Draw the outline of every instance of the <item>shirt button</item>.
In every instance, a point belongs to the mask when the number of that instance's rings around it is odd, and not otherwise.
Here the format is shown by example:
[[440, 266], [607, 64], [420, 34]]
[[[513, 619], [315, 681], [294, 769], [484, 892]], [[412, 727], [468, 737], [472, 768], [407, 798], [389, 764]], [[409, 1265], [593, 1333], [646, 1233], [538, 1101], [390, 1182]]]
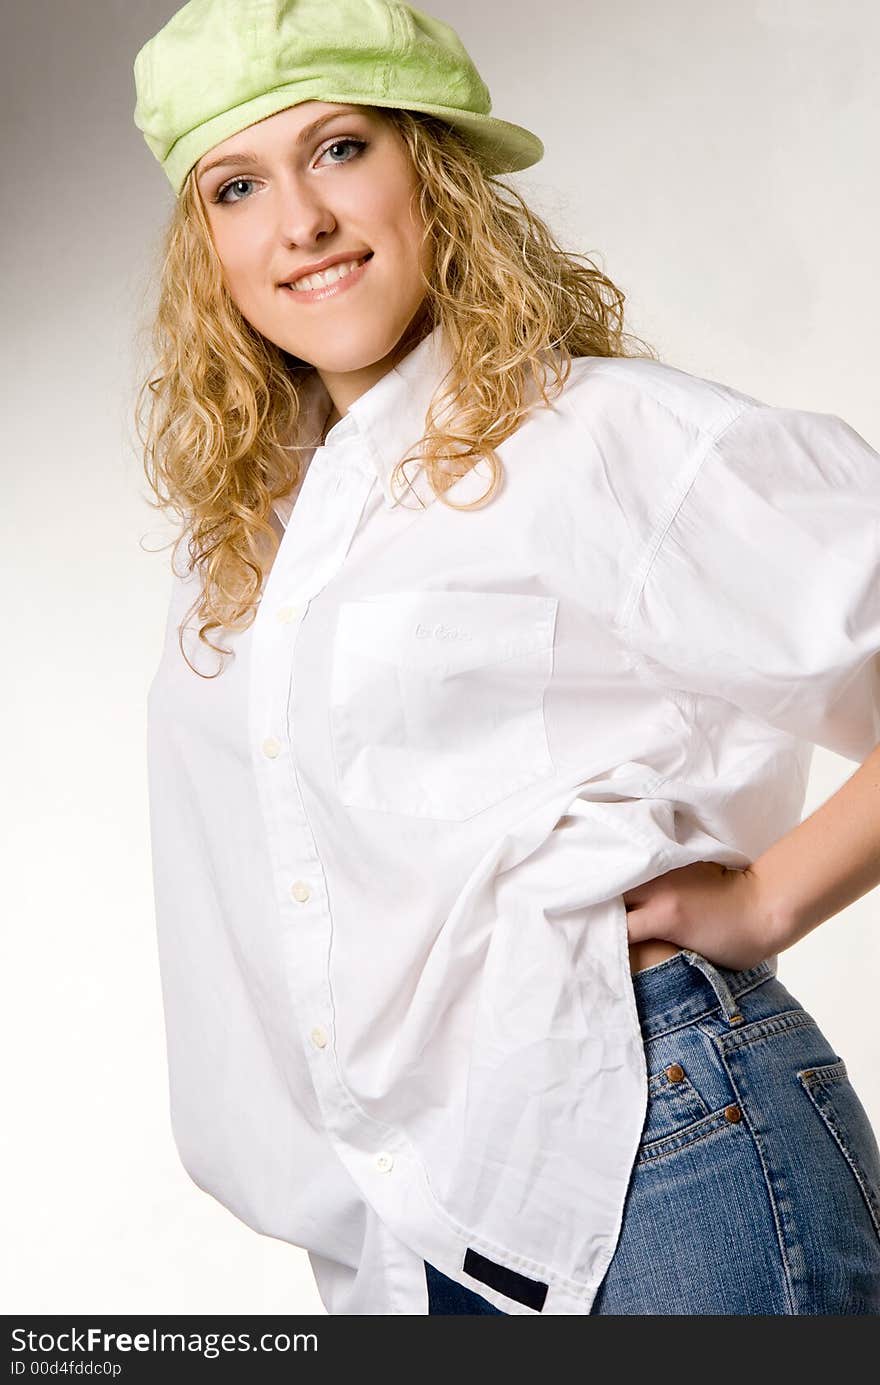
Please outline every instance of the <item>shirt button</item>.
[[279, 754], [281, 750], [280, 743], [274, 738], [269, 737], [262, 742], [262, 748], [264, 755], [270, 758], [276, 758]]
[[276, 613], [277, 620], [281, 623], [290, 623], [296, 619], [300, 613], [301, 607], [294, 605], [286, 605], [279, 608]]
[[378, 1171], [386, 1172], [392, 1169], [394, 1160], [392, 1155], [386, 1152], [382, 1152], [376, 1157], [375, 1166]]
[[307, 884], [302, 881], [296, 881], [291, 888], [291, 894], [293, 898], [299, 902], [304, 902], [308, 900], [311, 892]]
[[666, 1069], [666, 1074], [669, 1081], [673, 1083], [677, 1083], [683, 1080], [685, 1075], [682, 1067], [675, 1062]]
[[312, 1029], [310, 1037], [314, 1045], [318, 1048], [322, 1048], [326, 1046], [327, 1042], [327, 1035], [324, 1029], [320, 1025]]

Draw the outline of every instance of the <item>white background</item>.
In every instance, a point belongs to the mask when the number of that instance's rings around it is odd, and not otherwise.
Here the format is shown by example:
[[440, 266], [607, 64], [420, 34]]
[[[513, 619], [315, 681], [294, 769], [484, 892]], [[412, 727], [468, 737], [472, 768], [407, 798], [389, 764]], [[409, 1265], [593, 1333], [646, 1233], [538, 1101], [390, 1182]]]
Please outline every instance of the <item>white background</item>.
[[[6, 1313], [322, 1312], [305, 1251], [256, 1234], [189, 1181], [178, 1161], [169, 1125], [162, 1011], [154, 932], [145, 765], [145, 695], [159, 657], [169, 581], [165, 523], [149, 509], [131, 418], [162, 226], [171, 208], [172, 191], [132, 122], [134, 53], [177, 8], [159, 0], [33, 0], [7, 9], [3, 50], [3, 378], [6, 385], [1, 546], [5, 564], [2, 841], [4, 1082], [2, 1302]], [[626, 291], [630, 325], [670, 363], [775, 403], [838, 414], [880, 448], [880, 392], [877, 387], [880, 90], [876, 78], [880, 9], [873, 0], [729, 0], [546, 0], [435, 0], [430, 11], [456, 27], [492, 91], [494, 113], [531, 128], [546, 141], [546, 159], [514, 180], [570, 249], [586, 252]], [[880, 1130], [877, 993], [880, 970], [880, 892], [875, 890], [780, 956], [779, 977], [817, 1019], [846, 1065], [875, 1127]], [[854, 764], [817, 749], [806, 808], [811, 812], [855, 770]]]

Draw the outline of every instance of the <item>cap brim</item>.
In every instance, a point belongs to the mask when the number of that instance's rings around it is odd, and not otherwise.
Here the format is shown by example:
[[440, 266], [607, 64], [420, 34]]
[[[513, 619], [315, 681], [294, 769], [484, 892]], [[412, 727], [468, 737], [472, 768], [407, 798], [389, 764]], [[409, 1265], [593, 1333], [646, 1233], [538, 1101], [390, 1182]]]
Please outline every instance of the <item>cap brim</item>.
[[243, 104], [223, 112], [184, 135], [174, 144], [161, 164], [176, 193], [180, 192], [188, 172], [209, 150], [243, 129], [283, 110], [306, 101], [319, 100], [333, 103], [413, 110], [436, 116], [462, 132], [481, 156], [489, 172], [496, 174], [516, 172], [533, 165], [543, 157], [544, 145], [539, 138], [524, 128], [492, 116], [439, 105], [366, 96], [359, 98], [349, 93], [338, 93], [299, 83], [266, 92]]

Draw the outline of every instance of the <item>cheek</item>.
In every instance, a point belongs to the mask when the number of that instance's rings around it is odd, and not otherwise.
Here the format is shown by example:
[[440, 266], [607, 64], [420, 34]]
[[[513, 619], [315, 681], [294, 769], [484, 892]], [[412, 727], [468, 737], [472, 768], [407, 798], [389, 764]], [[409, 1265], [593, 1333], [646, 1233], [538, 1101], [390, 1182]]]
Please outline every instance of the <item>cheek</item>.
[[214, 244], [222, 268], [223, 278], [229, 292], [240, 307], [260, 292], [261, 280], [265, 283], [265, 273], [262, 267], [264, 258], [260, 248], [260, 239], [255, 227], [246, 228], [242, 225], [224, 225], [214, 233]]
[[416, 266], [419, 260], [423, 235], [415, 183], [407, 165], [396, 157], [378, 173], [373, 172], [369, 178], [364, 178], [357, 189], [352, 188], [353, 196], [348, 211], [354, 224], [362, 226], [368, 240], [371, 226], [375, 234], [395, 249], [396, 254], [404, 257], [407, 263]]
[[421, 217], [417, 197], [413, 196], [411, 201], [409, 195], [401, 212], [402, 235], [406, 245], [408, 255], [414, 267], [414, 272], [429, 275], [431, 266], [432, 256], [430, 245], [425, 234], [425, 227]]
[[394, 246], [396, 259], [409, 280], [419, 280], [421, 272], [427, 273], [429, 269], [430, 248], [426, 241], [422, 227], [405, 210], [389, 225], [389, 240]]

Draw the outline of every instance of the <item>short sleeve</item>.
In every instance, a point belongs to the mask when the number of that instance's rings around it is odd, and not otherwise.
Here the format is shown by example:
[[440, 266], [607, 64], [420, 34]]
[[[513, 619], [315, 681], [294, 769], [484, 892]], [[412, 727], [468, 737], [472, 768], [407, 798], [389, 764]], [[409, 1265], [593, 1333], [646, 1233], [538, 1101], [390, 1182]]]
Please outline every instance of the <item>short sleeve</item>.
[[880, 456], [853, 428], [837, 416], [775, 407], [752, 401], [710, 444], [649, 540], [619, 616], [618, 629], [655, 678], [670, 688], [722, 698], [780, 730], [862, 763], [880, 740]]

